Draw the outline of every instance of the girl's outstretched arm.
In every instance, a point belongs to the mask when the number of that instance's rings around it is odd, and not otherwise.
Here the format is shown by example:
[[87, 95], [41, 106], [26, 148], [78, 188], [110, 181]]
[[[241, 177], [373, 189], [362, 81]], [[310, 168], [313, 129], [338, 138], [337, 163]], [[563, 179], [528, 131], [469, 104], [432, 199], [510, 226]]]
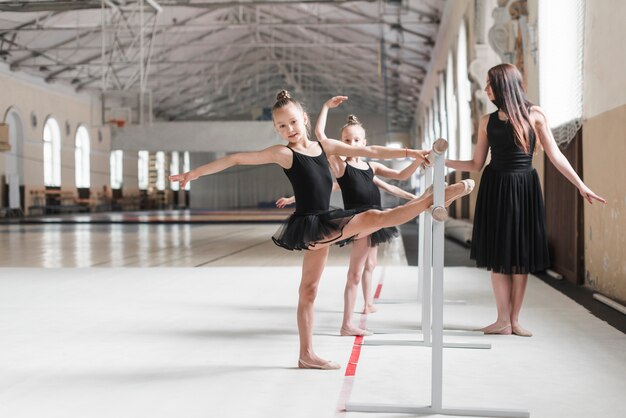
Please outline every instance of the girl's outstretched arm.
[[550, 129], [545, 112], [538, 106], [531, 107], [531, 120], [534, 120], [534, 127], [541, 144], [550, 160], [554, 165], [579, 191], [582, 197], [591, 204], [595, 200], [599, 201], [606, 204], [606, 200], [598, 195], [588, 188], [580, 178], [558, 147]]
[[335, 96], [330, 99], [324, 103], [316, 124], [315, 131], [316, 136], [319, 141], [322, 142], [328, 138], [325, 133], [325, 126], [326, 126], [328, 110], [337, 107], [349, 98], [346, 96]]
[[471, 172], [481, 171], [485, 163], [488, 152], [487, 130], [487, 126], [489, 119], [489, 115], [484, 115], [480, 120], [478, 130], [477, 142], [474, 151], [472, 160], [450, 160], [446, 159], [445, 165], [458, 171]]
[[169, 176], [169, 180], [173, 182], [178, 181], [183, 189], [187, 183], [205, 175], [214, 174], [237, 165], [260, 165], [274, 163], [279, 165], [284, 168], [289, 168], [292, 161], [291, 151], [284, 146], [276, 145], [257, 152], [244, 152], [231, 154], [213, 161], [207, 164], [195, 168], [188, 172]]
[[409, 165], [401, 170], [392, 169], [382, 164], [375, 162], [371, 162], [369, 163], [373, 170], [375, 175], [398, 180], [407, 180], [417, 169], [422, 163], [416, 159]]
[[[323, 146], [329, 141], [325, 133], [325, 129], [327, 121], [328, 110], [336, 107], [349, 98], [346, 96], [335, 96], [324, 103], [321, 111], [318, 117], [315, 128], [315, 134], [317, 138]], [[342, 177], [345, 171], [345, 164], [339, 155], [328, 155], [328, 159], [333, 173], [336, 177]]]
[[343, 143], [337, 140], [329, 140], [322, 143], [327, 155], [332, 154], [350, 157], [364, 157], [384, 159], [389, 159], [412, 158], [418, 160], [419, 163], [426, 161], [430, 151], [412, 149], [406, 148], [402, 149], [382, 146], [376, 146], [354, 147]]
[[398, 187], [385, 182], [377, 177], [374, 177], [373, 181], [376, 186], [386, 191], [391, 194], [403, 199], [410, 200], [415, 199], [417, 196], [402, 189]]
[[278, 199], [275, 204], [276, 204], [276, 207], [281, 208], [283, 208], [287, 206], [288, 205], [295, 203], [295, 196], [292, 196], [288, 197], [283, 197]]

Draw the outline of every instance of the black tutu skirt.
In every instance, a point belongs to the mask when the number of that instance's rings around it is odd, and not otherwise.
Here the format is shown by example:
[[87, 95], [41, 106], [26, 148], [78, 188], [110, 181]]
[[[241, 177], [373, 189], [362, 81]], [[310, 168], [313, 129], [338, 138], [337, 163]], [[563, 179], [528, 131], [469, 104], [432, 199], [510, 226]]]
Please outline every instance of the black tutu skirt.
[[526, 274], [545, 270], [550, 264], [545, 223], [545, 212], [539, 179], [535, 169], [520, 171], [499, 171], [488, 165], [483, 172], [477, 198], [474, 221], [471, 252], [470, 257], [475, 260], [478, 266], [502, 274]]
[[[314, 211], [302, 213], [295, 212], [289, 217], [272, 237], [273, 242], [280, 247], [290, 250], [304, 250], [308, 249], [316, 244], [326, 243], [343, 237], [343, 230], [346, 224], [360, 211], [356, 210], [333, 209], [326, 211]], [[352, 237], [344, 237], [346, 238], [337, 242], [340, 243], [349, 241]]]

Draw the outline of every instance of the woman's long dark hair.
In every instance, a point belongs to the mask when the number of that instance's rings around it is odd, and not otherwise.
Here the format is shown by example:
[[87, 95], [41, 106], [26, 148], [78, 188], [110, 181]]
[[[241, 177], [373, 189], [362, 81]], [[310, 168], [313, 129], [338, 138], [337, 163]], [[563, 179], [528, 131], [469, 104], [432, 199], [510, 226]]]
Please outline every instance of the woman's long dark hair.
[[534, 130], [530, 118], [530, 107], [534, 105], [526, 96], [521, 73], [514, 65], [505, 63], [492, 67], [488, 72], [488, 79], [494, 98], [493, 103], [506, 114], [513, 129], [516, 144], [528, 154], [530, 151], [530, 132]]

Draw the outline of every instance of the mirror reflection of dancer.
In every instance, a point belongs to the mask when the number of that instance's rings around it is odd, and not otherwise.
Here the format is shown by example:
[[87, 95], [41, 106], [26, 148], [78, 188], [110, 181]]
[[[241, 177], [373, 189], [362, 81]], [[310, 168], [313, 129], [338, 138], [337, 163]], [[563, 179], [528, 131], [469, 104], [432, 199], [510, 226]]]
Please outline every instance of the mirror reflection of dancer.
[[[329, 210], [329, 205], [332, 183], [327, 156], [335, 154], [353, 157], [360, 156], [376, 158], [414, 158], [425, 162], [428, 152], [419, 150], [386, 148], [377, 146], [363, 147], [351, 147], [338, 141], [329, 141], [324, 147], [308, 138], [307, 129], [308, 117], [299, 102], [293, 99], [287, 91], [280, 91], [272, 111], [274, 125], [280, 135], [289, 144], [271, 146], [261, 151], [236, 153], [223, 157], [185, 173], [170, 176], [170, 181], [179, 181], [182, 187], [201, 176], [213, 174], [236, 165], [257, 165], [275, 163], [283, 168], [292, 185], [296, 199], [296, 210], [272, 238], [277, 245], [290, 250], [312, 250], [304, 252], [297, 316], [300, 344], [298, 368], [339, 369], [339, 364], [319, 358], [313, 350], [312, 335], [315, 299], [320, 278], [326, 263], [329, 246], [338, 241], [352, 237], [366, 236], [379, 229], [404, 223], [412, 219], [432, 205], [432, 195], [412, 200], [406, 204], [387, 211], [371, 210], [361, 213], [343, 210]], [[471, 192], [473, 184], [470, 180], [447, 187], [445, 191], [445, 199], [451, 201]]]
[[578, 188], [582, 197], [590, 203], [594, 200], [606, 203], [605, 199], [592, 192], [582, 181], [558, 148], [550, 130], [545, 112], [528, 100], [524, 91], [522, 77], [517, 68], [510, 64], [502, 64], [489, 69], [485, 90], [489, 98], [498, 108], [496, 112], [482, 117], [479, 124], [477, 142], [472, 161], [446, 161], [446, 165], [459, 171], [480, 171], [484, 166], [488, 150], [491, 149], [491, 162], [486, 166], [481, 178], [474, 219], [471, 258], [475, 259], [478, 267], [485, 267], [491, 271], [491, 280], [497, 308], [497, 321], [481, 330], [488, 334], [513, 334], [529, 337], [533, 334], [519, 324], [519, 315], [523, 301], [529, 273], [545, 270], [550, 265], [545, 224], [544, 204], [538, 175], [532, 165], [532, 160], [537, 138], [552, 163], [568, 180]]
[[[391, 169], [377, 162], [366, 162], [357, 157], [342, 158], [336, 155], [329, 155], [328, 159], [333, 173], [341, 190], [344, 208], [359, 210], [376, 209], [381, 210], [381, 197], [379, 189], [406, 200], [416, 199], [415, 195], [381, 180], [378, 176], [405, 181], [421, 164], [420, 160], [415, 160], [402, 170]], [[377, 263], [378, 245], [390, 241], [400, 233], [395, 226], [380, 229], [369, 236], [349, 241], [352, 245], [344, 295], [344, 312], [340, 334], [344, 336], [368, 336], [372, 333], [353, 325], [352, 321], [358, 287], [361, 281], [364, 300], [363, 314], [375, 313], [377, 309], [374, 304], [372, 288], [372, 276]], [[364, 147], [367, 143], [365, 130], [356, 116], [350, 114], [346, 123], [341, 130], [341, 142], [354, 147]], [[315, 131], [317, 137], [324, 146], [328, 140], [325, 132], [328, 110], [336, 107], [346, 100], [347, 96], [336, 96], [326, 102], [318, 118]], [[279, 199], [276, 203], [279, 208], [296, 201], [294, 197]]]

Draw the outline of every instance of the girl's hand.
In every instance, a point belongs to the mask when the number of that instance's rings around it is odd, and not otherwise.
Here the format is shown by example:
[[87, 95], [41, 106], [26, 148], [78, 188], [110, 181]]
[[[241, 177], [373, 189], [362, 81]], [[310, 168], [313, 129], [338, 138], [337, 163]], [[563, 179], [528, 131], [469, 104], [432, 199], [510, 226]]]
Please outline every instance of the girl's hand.
[[607, 203], [606, 199], [603, 198], [599, 196], [592, 191], [587, 187], [587, 186], [583, 185], [579, 188], [580, 195], [591, 204], [592, 204], [594, 199], [605, 204]]
[[194, 180], [198, 178], [198, 176], [192, 173], [194, 172], [192, 171], [188, 172], [187, 172], [180, 174], [170, 175], [169, 177], [169, 181], [174, 182], [178, 181], [179, 183], [180, 181], [180, 186], [183, 190], [189, 182]]
[[346, 96], [335, 96], [325, 102], [324, 106], [328, 107], [329, 108], [335, 108], [342, 104], [342, 103], [348, 99], [348, 97]]
[[295, 201], [295, 197], [286, 198], [284, 197], [279, 199], [276, 202], [276, 207], [281, 208], [287, 207], [286, 206], [294, 203]]
[[427, 166], [428, 166], [432, 163], [431, 162], [428, 157], [430, 152], [430, 151], [423, 150], [407, 149], [407, 157], [413, 158], [414, 159]]

